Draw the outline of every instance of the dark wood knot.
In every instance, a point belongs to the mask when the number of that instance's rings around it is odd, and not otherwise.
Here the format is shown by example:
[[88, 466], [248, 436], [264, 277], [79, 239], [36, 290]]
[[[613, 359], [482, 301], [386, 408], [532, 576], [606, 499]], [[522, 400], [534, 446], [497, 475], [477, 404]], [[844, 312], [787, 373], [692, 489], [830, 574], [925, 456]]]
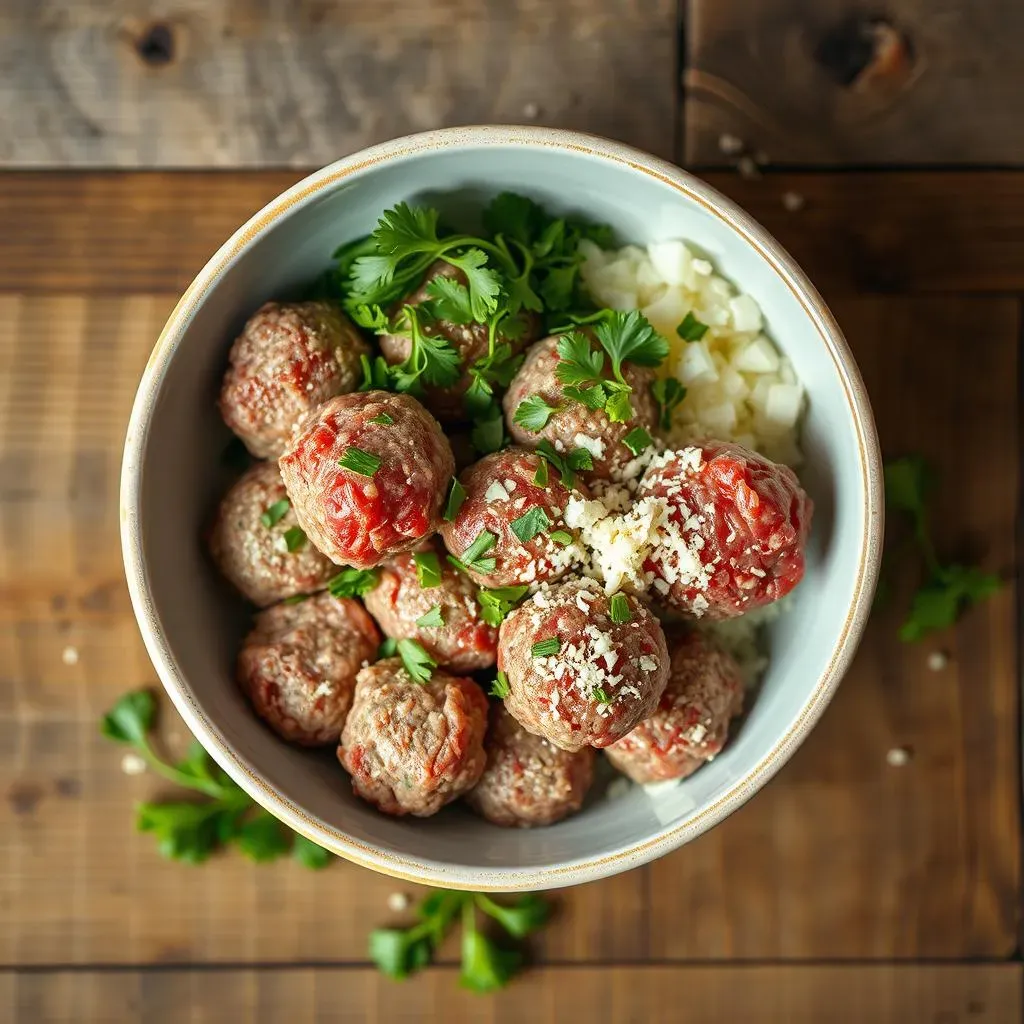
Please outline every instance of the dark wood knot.
[[173, 62], [175, 54], [175, 41], [173, 31], [169, 25], [157, 22], [151, 25], [139, 35], [135, 42], [135, 49], [140, 59], [147, 65], [151, 67], [161, 67]]
[[838, 84], [844, 87], [857, 89], [875, 86], [891, 87], [900, 85], [909, 78], [914, 60], [912, 45], [907, 35], [883, 17], [866, 17], [862, 15], [853, 15], [840, 22], [822, 36], [814, 52], [815, 61]]

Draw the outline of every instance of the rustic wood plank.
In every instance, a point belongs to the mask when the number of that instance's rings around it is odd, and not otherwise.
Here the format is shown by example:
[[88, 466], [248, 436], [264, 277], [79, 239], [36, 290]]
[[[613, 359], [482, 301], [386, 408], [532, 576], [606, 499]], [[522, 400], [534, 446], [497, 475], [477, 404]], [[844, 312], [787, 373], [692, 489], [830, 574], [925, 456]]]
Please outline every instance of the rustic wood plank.
[[1016, 58], [1016, 42], [1024, 31], [1024, 8], [1014, 0], [992, 0], [968, 4], [960, 0], [892, 0], [879, 8], [849, 0], [762, 0], [754, 6], [742, 0], [691, 0], [687, 25], [688, 54], [685, 62], [684, 157], [687, 164], [720, 165], [729, 162], [720, 141], [723, 134], [744, 141], [751, 152], [765, 151], [773, 162], [789, 165], [1021, 164], [1024, 150], [1019, 130], [1024, 72]]
[[407, 1020], [445, 1020], [448, 1024], [503, 1023], [531, 1020], [541, 1024], [561, 1024], [566, 1020], [585, 1020], [600, 1024], [660, 1024], [693, 1019], [715, 1024], [772, 1024], [782, 1020], [795, 1024], [863, 1024], [902, 1024], [907, 1021], [969, 1021], [973, 1024], [1020, 1024], [1022, 971], [1019, 964], [927, 966], [778, 966], [555, 968], [531, 971], [497, 994], [483, 997], [460, 990], [454, 969], [436, 969], [398, 985], [367, 969], [187, 970], [9, 974], [0, 976], [0, 1005], [9, 1004], [11, 1024], [58, 1024], [72, 1019], [81, 1024], [159, 1024], [189, 1020], [195, 1024], [278, 1024], [282, 1021], [381, 1024]]
[[[907, 172], [903, 173], [771, 174], [755, 181], [719, 171], [706, 177], [748, 210], [789, 249], [829, 299], [860, 292], [1024, 292], [1024, 172]], [[0, 176], [0, 206], [7, 228], [0, 251], [0, 289], [13, 292], [179, 293], [223, 241], [254, 212], [300, 177], [297, 171], [240, 173], [85, 173], [69, 175], [7, 174]], [[804, 204], [792, 213], [783, 206], [787, 194]]]
[[0, 63], [15, 70], [0, 82], [0, 164], [10, 167], [241, 167], [322, 165], [367, 145], [404, 134], [454, 124], [539, 122], [608, 135], [671, 156], [676, 115], [676, 4], [670, 0], [505, 0], [484, 4], [463, 0], [424, 4], [415, 0], [267, 3], [219, 0], [169, 10], [149, 0], [129, 0], [113, 8], [102, 0], [65, 0], [45, 6], [19, 4], [5, 12], [0, 40]]
[[[1019, 758], [1019, 690], [1012, 581], [994, 600], [970, 612], [957, 628], [917, 645], [903, 645], [895, 634], [914, 582], [906, 563], [896, 562], [892, 605], [874, 618], [853, 667], [823, 719], [797, 754], [765, 791], [715, 830], [652, 867], [652, 955], [678, 958], [1009, 956], [1016, 946], [1020, 911]], [[1019, 462], [1017, 443], [1018, 311], [1011, 299], [857, 299], [835, 306], [865, 375], [886, 452], [924, 454], [939, 470], [942, 483], [934, 514], [937, 544], [948, 556], [975, 559], [1012, 580]], [[908, 748], [913, 757], [906, 767], [890, 767], [885, 757], [891, 748]], [[929, 671], [928, 654], [936, 649], [949, 653], [948, 667]], [[960, 359], [956, 338], [971, 338], [969, 370]]]

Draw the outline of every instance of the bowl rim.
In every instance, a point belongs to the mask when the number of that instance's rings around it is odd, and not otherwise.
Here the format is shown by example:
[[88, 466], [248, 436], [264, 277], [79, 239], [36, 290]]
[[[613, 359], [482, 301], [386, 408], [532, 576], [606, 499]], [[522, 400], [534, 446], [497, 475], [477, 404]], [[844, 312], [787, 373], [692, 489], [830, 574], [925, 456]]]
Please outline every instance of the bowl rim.
[[[743, 210], [699, 178], [653, 155], [601, 137], [560, 129], [495, 125], [443, 129], [402, 137], [356, 152], [305, 177], [259, 210], [218, 249], [184, 292], [161, 331], [142, 376], [130, 416], [123, 455], [119, 508], [123, 559], [132, 605], [147, 651], [161, 681], [185, 722], [211, 755], [254, 800], [299, 833], [351, 862], [410, 882], [487, 891], [541, 890], [583, 883], [633, 868], [662, 856], [712, 827], [749, 799], [783, 766], [822, 714], [849, 665], [866, 624], [879, 571], [884, 520], [881, 453], [869, 400], [855, 360], [833, 315], [803, 271], [771, 235]], [[726, 224], [771, 265], [809, 317], [831, 357], [846, 396], [856, 434], [865, 524], [853, 596], [828, 665], [809, 693], [796, 720], [765, 755], [712, 804], [638, 842], [608, 852], [540, 867], [496, 868], [454, 864], [387, 850], [356, 840], [314, 818], [274, 788], [228, 742], [222, 730], [205, 714], [174, 658], [151, 598], [139, 513], [144, 458], [154, 408], [168, 368], [194, 314], [224, 272], [278, 221], [349, 177], [388, 162], [438, 150], [494, 147], [557, 149], [625, 166], [661, 181]]]

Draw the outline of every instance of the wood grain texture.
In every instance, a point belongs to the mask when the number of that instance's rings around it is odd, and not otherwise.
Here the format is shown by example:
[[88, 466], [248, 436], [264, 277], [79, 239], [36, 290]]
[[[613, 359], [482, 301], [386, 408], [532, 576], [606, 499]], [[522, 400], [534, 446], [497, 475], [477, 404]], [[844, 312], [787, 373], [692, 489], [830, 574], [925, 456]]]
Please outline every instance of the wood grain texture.
[[[891, 572], [896, 588], [890, 603], [873, 618], [854, 664], [822, 720], [774, 782], [716, 829], [652, 866], [652, 955], [675, 958], [1009, 956], [1017, 946], [1020, 881], [1019, 677], [1016, 662], [1015, 609], [1012, 581], [995, 599], [971, 611], [956, 628], [914, 646], [896, 638], [914, 583], [913, 562], [896, 557]], [[843, 301], [834, 307], [860, 363], [873, 402], [884, 452], [922, 454], [938, 469], [941, 482], [933, 518], [938, 550], [950, 559], [972, 559], [1012, 580], [1016, 561], [1018, 308], [1013, 300], [894, 298]], [[947, 343], [948, 338], [968, 339], [972, 369], [967, 374]], [[936, 649], [949, 653], [949, 665], [940, 672], [928, 670], [928, 654]], [[905, 768], [889, 767], [886, 753], [904, 747], [913, 755]], [[898, 538], [898, 523], [889, 523], [890, 541]]]
[[923, 1022], [939, 1024], [1020, 1024], [1022, 971], [1018, 965], [956, 966], [836, 966], [571, 968], [534, 970], [495, 995], [483, 997], [460, 990], [455, 970], [434, 970], [398, 985], [367, 969], [302, 969], [76, 973], [49, 972], [0, 975], [0, 1009], [11, 1024], [132, 1024], [178, 1024], [185, 1019], [194, 1024], [280, 1024], [285, 1020], [303, 1024], [384, 1024], [420, 1020], [443, 1020], [449, 1024], [514, 1024], [526, 1020], [549, 1024], [583, 1020], [597, 1024], [662, 1024], [691, 1020], [714, 1024], [820, 1024], [901, 1024]]
[[0, 163], [9, 167], [203, 167], [317, 166], [387, 138], [453, 124], [538, 122], [601, 133], [670, 157], [676, 116], [676, 4], [670, 0], [495, 0], [486, 4], [463, 0], [423, 3], [413, 0], [265, 3], [254, 0], [214, 0], [168, 7], [152, 0], [61, 0], [45, 4], [8, 4], [0, 16], [0, 64], [15, 70], [0, 81]]
[[[827, 298], [866, 293], [1024, 292], [1024, 172], [771, 174], [755, 181], [719, 171], [705, 177], [755, 216], [795, 256]], [[180, 293], [217, 248], [250, 216], [300, 177], [299, 171], [270, 172], [84, 173], [50, 177], [16, 172], [0, 175], [0, 207], [7, 230], [0, 251], [0, 289], [15, 292]], [[805, 204], [798, 212], [787, 212], [782, 199], [789, 193]]]
[[893, 0], [876, 7], [849, 0], [758, 0], [690, 0], [688, 6], [683, 159], [693, 165], [722, 165], [729, 162], [719, 143], [723, 133], [743, 140], [751, 151], [763, 150], [774, 163], [790, 165], [1019, 164], [1024, 160], [1024, 147], [1019, 130], [1024, 72], [1016, 56], [1017, 41], [1024, 30], [1024, 7], [1015, 0]]

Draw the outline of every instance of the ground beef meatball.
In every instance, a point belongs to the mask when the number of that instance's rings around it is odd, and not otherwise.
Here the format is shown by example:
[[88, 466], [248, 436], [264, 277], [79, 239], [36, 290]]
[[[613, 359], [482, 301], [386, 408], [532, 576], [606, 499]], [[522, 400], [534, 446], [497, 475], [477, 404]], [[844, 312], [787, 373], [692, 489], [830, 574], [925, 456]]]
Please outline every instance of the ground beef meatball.
[[804, 571], [804, 545], [810, 528], [813, 505], [791, 470], [736, 444], [712, 441], [663, 454], [651, 463], [640, 482], [637, 498], [653, 497], [667, 502], [668, 516], [661, 529], [661, 541], [653, 548], [645, 563], [645, 570], [652, 575], [652, 593], [669, 606], [691, 614], [718, 619], [736, 616], [784, 597], [801, 581]]
[[257, 712], [282, 738], [308, 747], [337, 742], [351, 705], [359, 668], [376, 659], [381, 638], [374, 622], [357, 601], [335, 598], [325, 592], [296, 604], [282, 603], [257, 614], [254, 628], [244, 641], [237, 663], [237, 681]]
[[487, 668], [495, 665], [498, 630], [481, 620], [476, 587], [469, 578], [448, 564], [439, 545], [431, 543], [422, 550], [399, 554], [381, 567], [378, 585], [364, 596], [366, 606], [387, 636], [397, 639], [416, 639], [440, 666], [459, 672], [468, 672]]
[[242, 595], [258, 606], [265, 607], [292, 595], [312, 593], [322, 588], [339, 569], [304, 538], [291, 509], [277, 463], [262, 462], [253, 466], [231, 488], [220, 503], [208, 538], [211, 555], [218, 568]]
[[578, 579], [543, 588], [507, 616], [499, 632], [498, 668], [506, 674], [509, 690], [504, 706], [528, 730], [571, 752], [586, 746], [605, 747], [621, 738], [652, 713], [662, 695], [669, 671], [665, 636], [658, 621], [637, 598], [623, 594], [616, 597], [616, 618], [629, 621], [612, 622], [610, 600], [594, 580]]
[[485, 743], [487, 763], [479, 782], [466, 796], [471, 808], [494, 824], [507, 827], [528, 827], [552, 824], [579, 810], [592, 781], [594, 753], [590, 746], [574, 752], [562, 750], [543, 738], [526, 731], [500, 704], [492, 707], [490, 724]]
[[742, 711], [744, 693], [741, 671], [735, 660], [699, 632], [675, 630], [669, 635], [670, 669], [667, 687], [655, 712], [625, 737], [607, 748], [607, 757], [616, 768], [638, 783], [648, 783], [688, 776], [720, 752], [726, 741], [730, 720]]
[[374, 391], [343, 395], [326, 403], [302, 425], [292, 445], [279, 462], [286, 487], [299, 522], [316, 547], [337, 563], [367, 569], [402, 551], [410, 550], [436, 530], [454, 469], [453, 453], [437, 421], [414, 399], [406, 395]]
[[398, 658], [385, 659], [359, 673], [352, 710], [347, 720], [337, 756], [352, 778], [353, 792], [387, 814], [425, 817], [433, 814], [476, 784], [486, 763], [483, 746], [489, 704], [481, 688], [472, 680], [435, 671], [428, 683], [420, 684], [409, 677]]
[[465, 492], [465, 498], [453, 520], [440, 523], [440, 532], [449, 551], [465, 562], [467, 553], [483, 534], [491, 535], [493, 542], [466, 570], [481, 585], [492, 588], [536, 583], [561, 577], [584, 559], [584, 552], [576, 533], [566, 527], [563, 515], [570, 496], [557, 471], [535, 453], [526, 448], [512, 447], [485, 457], [461, 473], [459, 480]]
[[[423, 318], [421, 325], [427, 335], [444, 337], [458, 353], [464, 370], [462, 375], [454, 385], [447, 387], [425, 386], [422, 402], [442, 423], [465, 422], [468, 418], [462, 400], [472, 380], [467, 368], [479, 359], [487, 355], [489, 346], [488, 327], [480, 323], [459, 324], [446, 320], [433, 321]], [[421, 286], [396, 305], [396, 313], [405, 305], [417, 306], [431, 298], [427, 288], [430, 281], [438, 277], [452, 278], [465, 286], [466, 278], [462, 271], [443, 261], [437, 261], [428, 270]], [[525, 314], [516, 321], [524, 326], [512, 336], [499, 330], [496, 342], [510, 344], [513, 353], [518, 353], [538, 336], [538, 320], [533, 314]], [[382, 335], [379, 340], [381, 351], [389, 364], [401, 363], [409, 357], [412, 343], [408, 335]]]
[[[626, 362], [622, 374], [633, 389], [630, 399], [634, 415], [628, 422], [612, 423], [603, 411], [593, 411], [579, 402], [567, 400], [554, 372], [561, 359], [556, 350], [559, 337], [552, 336], [539, 342], [530, 349], [522, 366], [512, 381], [503, 401], [509, 433], [515, 442], [533, 448], [542, 440], [548, 440], [558, 451], [570, 451], [582, 447], [590, 449], [593, 459], [593, 470], [582, 474], [584, 479], [609, 478], [634, 458], [636, 454], [622, 442], [630, 432], [639, 427], [653, 434], [657, 423], [657, 405], [651, 393], [652, 371]], [[555, 410], [540, 431], [529, 430], [515, 421], [515, 414], [521, 403], [532, 396], [538, 396]]]
[[371, 350], [352, 323], [330, 302], [283, 303], [267, 302], [251, 317], [232, 346], [219, 401], [220, 411], [227, 426], [239, 436], [253, 455], [263, 458], [276, 458], [286, 450], [295, 426], [312, 410], [331, 397], [355, 390], [361, 380], [360, 357]]

